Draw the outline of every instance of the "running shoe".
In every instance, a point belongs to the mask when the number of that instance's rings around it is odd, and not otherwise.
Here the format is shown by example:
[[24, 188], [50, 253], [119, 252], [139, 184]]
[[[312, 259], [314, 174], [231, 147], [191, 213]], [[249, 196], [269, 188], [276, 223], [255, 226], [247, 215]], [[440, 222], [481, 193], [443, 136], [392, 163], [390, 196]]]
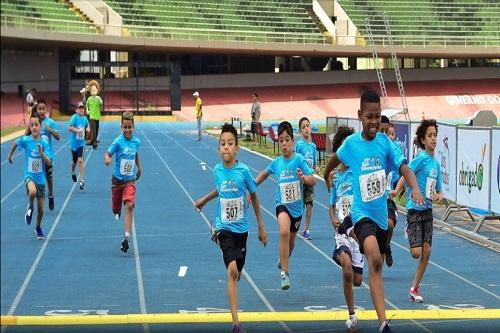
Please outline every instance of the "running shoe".
[[76, 174], [71, 174], [71, 175], [73, 182], [77, 182], [77, 179]]
[[309, 230], [304, 230], [302, 233], [302, 237], [306, 240], [311, 240], [312, 238], [311, 239]]
[[120, 214], [118, 213], [114, 213], [114, 217], [116, 221], [118, 221], [120, 217]]
[[38, 225], [35, 227], [35, 231], [37, 235], [37, 239], [42, 240], [46, 239], [45, 238], [44, 234], [41, 228], [42, 227]]
[[50, 210], [54, 210], [54, 199], [53, 195], [51, 198], [49, 195], [48, 200], [49, 198], [49, 203], [48, 205]]
[[80, 190], [82, 190], [83, 192], [84, 188], [84, 180], [80, 180], [79, 186], [80, 184]]
[[30, 225], [32, 220], [33, 210], [33, 203], [29, 203], [25, 214], [25, 221], [27, 225]]
[[125, 253], [127, 253], [127, 252], [129, 248], [129, 242], [128, 238], [124, 238], [122, 242], [121, 243], [121, 251]]
[[391, 250], [390, 246], [387, 246], [386, 251], [385, 257], [386, 265], [389, 267], [391, 267], [393, 264], [392, 250]]
[[379, 328], [379, 332], [382, 333], [393, 333], [394, 331], [390, 329], [389, 321], [386, 321], [383, 325], [383, 327]]
[[290, 288], [290, 284], [289, 275], [286, 273], [282, 272], [281, 275], [281, 288], [282, 290], [286, 290]]
[[246, 332], [240, 324], [238, 324], [233, 326], [232, 333], [246, 333]]
[[423, 298], [420, 294], [419, 291], [419, 287], [414, 287], [416, 288], [410, 288], [408, 296], [409, 296], [409, 300], [413, 302], [421, 303], [423, 302]]
[[346, 322], [347, 329], [350, 331], [355, 331], [357, 326], [357, 318], [355, 314], [351, 315], [349, 315], [349, 319]]

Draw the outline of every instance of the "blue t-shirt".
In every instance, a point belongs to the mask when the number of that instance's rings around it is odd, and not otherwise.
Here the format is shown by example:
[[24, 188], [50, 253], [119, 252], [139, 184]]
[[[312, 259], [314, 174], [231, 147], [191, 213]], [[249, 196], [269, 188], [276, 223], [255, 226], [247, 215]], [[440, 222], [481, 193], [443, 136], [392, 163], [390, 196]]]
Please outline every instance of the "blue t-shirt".
[[301, 154], [294, 154], [289, 160], [281, 156], [272, 161], [267, 168], [268, 173], [276, 175], [277, 183], [275, 194], [275, 206], [284, 205], [288, 210], [292, 217], [297, 218], [302, 216], [303, 208], [303, 199], [301, 181], [297, 174], [297, 169], [301, 169], [304, 175], [312, 175], [313, 171], [305, 159]]
[[123, 134], [115, 139], [107, 151], [111, 156], [116, 153], [114, 164], [113, 176], [119, 180], [124, 181], [135, 180], [136, 176], [137, 170], [135, 162], [136, 157], [140, 145], [140, 141], [137, 137], [133, 136], [130, 140], [126, 139]]
[[38, 145], [41, 145], [45, 153], [46, 153], [49, 148], [49, 145], [46, 137], [42, 137], [36, 141], [31, 135], [20, 137], [16, 142], [17, 147], [24, 148], [25, 152], [24, 175], [24, 179], [28, 178], [32, 179], [35, 183], [40, 184], [46, 184], [45, 163], [43, 160], [41, 155], [38, 150]]
[[308, 142], [303, 139], [301, 139], [296, 142], [294, 149], [294, 152], [301, 154], [306, 160], [311, 168], [314, 168], [317, 164], [317, 150], [316, 146], [313, 141]]
[[352, 170], [353, 184], [353, 203], [351, 209], [352, 220], [354, 224], [365, 218], [369, 218], [379, 226], [382, 230], [387, 230], [387, 218], [386, 171], [391, 163], [398, 169], [405, 160], [404, 156], [394, 149], [394, 147], [389, 138], [384, 133], [377, 133], [376, 137], [372, 140], [365, 140], [360, 132], [347, 137], [336, 153], [338, 159]]
[[[394, 190], [400, 177], [399, 168], [394, 165], [391, 163], [389, 163], [389, 167], [387, 171], [387, 191]], [[400, 145], [395, 142], [391, 140], [391, 144], [393, 145], [393, 149], [398, 152], [396, 153], [402, 155], [402, 151]]]
[[249, 169], [245, 164], [238, 162], [233, 166], [227, 169], [221, 162], [217, 164], [214, 169], [215, 181], [218, 193], [218, 197], [216, 215], [216, 230], [226, 230], [237, 233], [243, 233], [248, 232], [248, 225], [246, 205], [246, 192], [254, 193], [256, 189], [256, 182]]
[[334, 207], [337, 219], [342, 222], [345, 217], [351, 214], [351, 208], [353, 199], [352, 180], [352, 172], [350, 168], [343, 171], [336, 171], [333, 181], [333, 185], [330, 192], [330, 205]]
[[79, 114], [73, 114], [70, 120], [69, 125], [77, 129], [81, 129], [81, 132], [75, 133], [70, 131], [70, 146], [71, 150], [76, 151], [80, 147], [85, 147], [85, 130], [89, 125], [87, 117], [78, 115]]
[[46, 155], [48, 156], [50, 160], [54, 160], [54, 153], [52, 143], [52, 134], [46, 129], [46, 125], [48, 125], [52, 130], [57, 131], [57, 125], [51, 118], [47, 117], [42, 120], [41, 125], [41, 134], [42, 136], [46, 136], [48, 141], [49, 147], [47, 151], [45, 151]]
[[432, 208], [432, 197], [436, 192], [441, 192], [442, 186], [441, 170], [439, 162], [432, 156], [427, 153], [427, 151], [422, 151], [410, 162], [409, 167], [415, 174], [420, 191], [425, 198], [425, 203], [422, 205], [415, 204], [410, 198], [412, 191], [412, 189], [408, 187], [406, 192], [407, 198], [406, 209], [423, 210]]

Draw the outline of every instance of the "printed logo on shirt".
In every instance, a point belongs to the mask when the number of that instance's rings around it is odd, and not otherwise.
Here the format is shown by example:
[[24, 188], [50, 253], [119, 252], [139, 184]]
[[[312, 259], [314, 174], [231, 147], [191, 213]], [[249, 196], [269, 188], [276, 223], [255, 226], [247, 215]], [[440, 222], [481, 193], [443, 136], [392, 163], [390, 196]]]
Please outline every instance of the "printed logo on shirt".
[[361, 168], [362, 171], [370, 171], [377, 170], [381, 168], [381, 162], [379, 157], [366, 157], [362, 163]]
[[237, 192], [238, 190], [237, 184], [236, 181], [230, 180], [224, 180], [221, 185], [220, 187], [220, 191], [223, 192]]

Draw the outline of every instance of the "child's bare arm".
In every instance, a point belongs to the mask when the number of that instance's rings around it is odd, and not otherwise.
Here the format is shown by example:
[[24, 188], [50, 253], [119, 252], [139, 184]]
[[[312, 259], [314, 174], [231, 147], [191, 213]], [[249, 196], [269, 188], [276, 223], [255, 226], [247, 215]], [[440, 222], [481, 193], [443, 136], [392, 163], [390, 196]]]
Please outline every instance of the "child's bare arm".
[[110, 154], [106, 151], [104, 155], [104, 162], [106, 166], [109, 166], [111, 164], [112, 160], [112, 158]]
[[261, 210], [258, 198], [256, 192], [250, 194], [252, 203], [258, 224], [258, 229], [259, 239], [265, 247], [267, 244], [267, 232], [266, 232], [262, 217]]
[[263, 170], [256, 178], [256, 182], [257, 186], [259, 185], [269, 177], [269, 172], [267, 170]]
[[139, 155], [137, 152], [136, 155], [135, 162], [137, 167], [136, 180], [137, 180], [141, 177], [142, 173], [142, 166]]
[[324, 181], [325, 179], [325, 184], [327, 188], [328, 193], [330, 193], [330, 188], [328, 179], [330, 172], [336, 168], [341, 162], [338, 158], [336, 154], [337, 153], [333, 153], [325, 168], [323, 175]]
[[413, 172], [407, 165], [403, 163], [400, 167], [400, 173], [405, 179], [405, 180], [409, 185], [412, 189], [412, 191], [411, 195], [412, 199], [416, 204], [420, 205], [424, 204], [424, 200], [421, 193], [420, 192], [416, 178], [415, 174]]
[[17, 148], [17, 144], [18, 143], [14, 142], [11, 147], [8, 154], [8, 158], [7, 158], [10, 164], [14, 163], [13, 162], [12, 158], [13, 154]]
[[201, 211], [202, 208], [210, 201], [218, 196], [218, 192], [217, 189], [214, 189], [214, 190], [208, 193], [204, 196], [194, 201], [194, 208], [197, 210]]

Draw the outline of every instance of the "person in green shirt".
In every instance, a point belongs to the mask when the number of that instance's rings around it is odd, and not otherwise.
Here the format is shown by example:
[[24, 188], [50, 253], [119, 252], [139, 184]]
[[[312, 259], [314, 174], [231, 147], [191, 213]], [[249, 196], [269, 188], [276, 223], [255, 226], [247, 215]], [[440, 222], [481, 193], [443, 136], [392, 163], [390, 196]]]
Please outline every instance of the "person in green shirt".
[[89, 84], [91, 95], [86, 102], [86, 109], [89, 116], [90, 130], [91, 133], [90, 142], [94, 149], [97, 149], [98, 140], [97, 140], [99, 129], [99, 123], [101, 116], [102, 104], [103, 104], [102, 100], [99, 95], [100, 87], [99, 83], [95, 80], [91, 80]]

